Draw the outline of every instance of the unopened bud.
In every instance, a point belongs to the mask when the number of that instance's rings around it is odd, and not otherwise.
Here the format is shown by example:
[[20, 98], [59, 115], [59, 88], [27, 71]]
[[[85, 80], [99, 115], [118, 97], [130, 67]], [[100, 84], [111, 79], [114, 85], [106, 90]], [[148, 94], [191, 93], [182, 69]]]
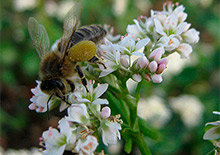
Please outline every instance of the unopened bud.
[[158, 65], [156, 61], [151, 61], [153, 62], [150, 62], [149, 66], [149, 70], [153, 73], [154, 71], [155, 73], [158, 67]]
[[137, 82], [139, 82], [143, 79], [142, 78], [140, 74], [134, 74], [133, 76], [132, 74], [132, 79]]
[[164, 64], [160, 64], [156, 73], [159, 74], [160, 74], [166, 69], [166, 65]]
[[137, 63], [141, 69], [145, 68], [149, 63], [148, 59], [144, 56], [143, 56], [139, 58], [138, 57]]
[[144, 77], [147, 81], [151, 81], [151, 79], [149, 75], [147, 74], [145, 74]]
[[161, 59], [158, 63], [158, 65], [163, 64], [165, 64], [167, 67], [168, 62], [168, 58], [165, 58]]
[[121, 56], [120, 59], [120, 61], [122, 65], [123, 66], [127, 68], [129, 67], [129, 64], [127, 59], [123, 56]]
[[159, 74], [153, 74], [151, 77], [151, 78], [154, 84], [155, 83], [161, 83], [162, 81], [163, 80], [161, 75]]
[[150, 53], [149, 58], [153, 60], [158, 61], [160, 60], [163, 53], [164, 53], [164, 49], [161, 47], [158, 48], [151, 52], [151, 55]]
[[105, 119], [109, 117], [110, 117], [111, 113], [111, 109], [107, 106], [106, 105], [103, 109], [102, 107], [101, 116], [101, 117]]

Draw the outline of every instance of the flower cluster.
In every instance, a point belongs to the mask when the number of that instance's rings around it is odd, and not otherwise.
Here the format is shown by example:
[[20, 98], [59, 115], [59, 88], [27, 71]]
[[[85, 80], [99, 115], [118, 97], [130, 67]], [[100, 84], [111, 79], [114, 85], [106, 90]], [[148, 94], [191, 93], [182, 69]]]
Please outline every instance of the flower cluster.
[[158, 83], [162, 82], [162, 72], [166, 69], [168, 61], [167, 56], [175, 52], [180, 54], [181, 58], [188, 58], [192, 50], [191, 44], [196, 44], [199, 40], [199, 32], [192, 28], [190, 29], [191, 24], [185, 22], [187, 15], [184, 11], [185, 8], [177, 3], [175, 5], [171, 2], [166, 2], [163, 7], [163, 11], [151, 11], [151, 17], [148, 18], [143, 16], [138, 17], [138, 20], [134, 19], [135, 24], [127, 26], [127, 34], [121, 38], [120, 42], [114, 44], [106, 39], [103, 45], [100, 46], [99, 53], [103, 57], [106, 68], [100, 65], [101, 73], [100, 77], [103, 77], [115, 71], [117, 71], [122, 75], [132, 79], [139, 82], [144, 78], [148, 81], [152, 80], [154, 83]]
[[[121, 124], [120, 115], [111, 116], [111, 110], [108, 106], [108, 100], [99, 98], [108, 88], [108, 84], [100, 84], [94, 89], [94, 83], [89, 82], [88, 87], [89, 92], [87, 92], [85, 88], [81, 86], [78, 86], [76, 91], [72, 93], [68, 94], [68, 104], [64, 102], [61, 103], [60, 109], [63, 110], [67, 108], [67, 116], [63, 117], [58, 123], [59, 132], [57, 129], [50, 127], [49, 130], [43, 132], [40, 142], [44, 149], [43, 154], [62, 154], [66, 150], [81, 154], [85, 154], [89, 155], [93, 153], [98, 145], [97, 135], [96, 130], [98, 129], [102, 136], [102, 140], [105, 145], [112, 144], [116, 144], [117, 140], [121, 138], [119, 130], [121, 130]], [[40, 82], [37, 82], [38, 86], [31, 91], [36, 95], [30, 99], [33, 103], [30, 104], [29, 109], [34, 110], [38, 112], [45, 112], [48, 110], [47, 107], [55, 106], [52, 101], [47, 102], [50, 96], [42, 92], [39, 88]], [[60, 100], [56, 96], [53, 100]], [[102, 104], [103, 108], [100, 108]]]
[[[139, 122], [137, 118], [137, 105], [139, 92], [142, 83], [139, 83], [133, 96], [129, 93], [126, 83], [130, 78], [137, 82], [139, 82], [143, 79], [157, 83], [163, 82], [162, 75], [167, 67], [168, 61], [168, 55], [177, 52], [183, 58], [188, 58], [192, 50], [191, 44], [196, 44], [199, 40], [199, 32], [193, 28], [189, 29], [191, 25], [185, 21], [187, 16], [182, 5], [174, 4], [171, 2], [166, 2], [163, 7], [163, 11], [151, 11], [151, 17], [147, 17], [141, 16], [134, 20], [135, 24], [127, 26], [127, 34], [124, 36], [119, 35], [113, 36], [113, 28], [106, 25], [105, 28], [108, 33], [101, 44], [97, 45], [97, 54], [103, 60], [98, 62], [98, 67], [88, 62], [82, 62], [81, 64], [84, 68], [84, 72], [87, 79], [93, 79], [97, 80], [88, 82], [87, 89], [79, 83], [74, 83], [76, 87], [75, 92], [70, 92], [64, 96], [59, 97], [55, 96], [50, 96], [41, 91], [39, 81], [37, 87], [31, 90], [34, 95], [30, 100], [32, 102], [29, 106], [29, 110], [35, 110], [38, 112], [48, 112], [60, 104], [60, 112], [66, 109], [67, 113], [58, 123], [58, 129], [50, 127], [49, 130], [43, 132], [40, 143], [44, 149], [42, 154], [63, 154], [65, 150], [82, 155], [92, 155], [95, 151], [99, 143], [97, 136], [101, 134], [103, 145], [116, 144], [118, 139], [122, 139], [120, 133], [122, 121], [119, 114], [115, 116], [111, 116], [111, 109], [107, 106], [110, 102], [106, 99], [99, 98], [109, 89], [108, 93], [109, 98], [121, 113], [125, 121], [123, 136], [128, 136], [128, 138], [125, 137], [125, 143], [129, 142], [125, 151], [129, 154], [132, 149], [131, 140], [135, 141], [142, 154], [150, 154], [148, 149], [142, 149], [147, 147], [141, 132], [146, 127], [143, 124], [139, 126]], [[135, 131], [137, 137], [129, 133]], [[169, 117], [169, 112], [163, 116]], [[56, 46], [51, 47], [56, 49]]]

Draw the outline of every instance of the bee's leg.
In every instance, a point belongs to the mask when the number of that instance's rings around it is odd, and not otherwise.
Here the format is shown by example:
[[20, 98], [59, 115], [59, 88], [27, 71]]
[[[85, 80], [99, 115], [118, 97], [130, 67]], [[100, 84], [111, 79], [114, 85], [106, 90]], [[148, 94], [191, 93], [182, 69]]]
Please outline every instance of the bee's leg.
[[99, 64], [103, 65], [104, 69], [108, 69], [107, 68], [101, 61], [102, 59], [96, 55], [91, 59], [89, 61], [90, 63]]
[[67, 83], [70, 85], [71, 91], [72, 92], [74, 92], [75, 88], [75, 87], [74, 83], [70, 80], [66, 79]]
[[56, 96], [61, 99], [61, 100], [65, 102], [69, 105], [72, 105], [67, 101], [65, 96], [60, 96], [60, 95], [56, 93]]
[[87, 86], [87, 82], [85, 78], [85, 76], [80, 68], [79, 64], [78, 66], [77, 64], [76, 69], [77, 71], [79, 76], [81, 79], [82, 83], [86, 89], [87, 92], [89, 92], [88, 88], [85, 86]]
[[49, 102], [51, 99], [53, 95], [53, 94], [48, 98], [47, 103], [47, 118], [49, 121], [50, 117], [49, 106]]

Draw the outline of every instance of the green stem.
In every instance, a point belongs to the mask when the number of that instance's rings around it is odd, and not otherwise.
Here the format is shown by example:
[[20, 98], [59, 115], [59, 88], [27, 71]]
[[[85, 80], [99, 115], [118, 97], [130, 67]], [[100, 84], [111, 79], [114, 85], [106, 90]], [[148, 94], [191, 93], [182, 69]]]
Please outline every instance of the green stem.
[[151, 153], [148, 147], [142, 134], [139, 132], [139, 134], [132, 135], [133, 137], [134, 142], [136, 143], [139, 149], [142, 154], [143, 155], [151, 155]]

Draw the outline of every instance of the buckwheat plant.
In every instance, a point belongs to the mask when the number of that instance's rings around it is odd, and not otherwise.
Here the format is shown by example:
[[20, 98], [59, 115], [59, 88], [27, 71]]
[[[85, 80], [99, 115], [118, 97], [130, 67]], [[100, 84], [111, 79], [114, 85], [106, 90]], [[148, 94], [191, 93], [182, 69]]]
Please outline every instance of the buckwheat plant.
[[[107, 146], [110, 144], [115, 144], [121, 139], [121, 135], [125, 142], [124, 148], [125, 152], [130, 153], [134, 143], [136, 144], [143, 155], [151, 154], [150, 150], [145, 142], [144, 135], [153, 139], [157, 139], [157, 134], [150, 129], [144, 120], [137, 116], [137, 106], [140, 96], [140, 91], [143, 81], [158, 83], [163, 81], [162, 75], [167, 67], [168, 61], [167, 57], [175, 52], [179, 53], [181, 58], [188, 58], [192, 51], [191, 44], [196, 44], [199, 40], [199, 32], [189, 26], [192, 25], [186, 22], [187, 15], [184, 11], [185, 9], [183, 5], [175, 4], [171, 2], [166, 2], [163, 6], [163, 11], [159, 11], [151, 10], [151, 17], [140, 16], [132, 21], [135, 23], [127, 26], [127, 33], [123, 36], [113, 36], [113, 27], [105, 26], [108, 33], [101, 44], [97, 48], [97, 53], [102, 59], [103, 65], [97, 65], [84, 62], [81, 64], [88, 81], [88, 91], [80, 84], [76, 84], [76, 89], [74, 92], [67, 94], [68, 103], [61, 101], [58, 97], [54, 97], [48, 102], [49, 96], [41, 91], [39, 87], [41, 81], [37, 81], [37, 87], [31, 90], [34, 95], [30, 100], [32, 102], [28, 108], [40, 112], [45, 112], [51, 110], [59, 105], [61, 111], [66, 109], [67, 113], [58, 123], [57, 129], [51, 127], [46, 131], [44, 131], [40, 139], [40, 143], [43, 148], [43, 154], [62, 154], [66, 151], [70, 151], [74, 153], [90, 155], [95, 153], [97, 146], [101, 143]], [[129, 92], [126, 83], [130, 78], [138, 83], [133, 96]], [[114, 111], [115, 115], [111, 115], [111, 107]], [[106, 96], [102, 97], [103, 93]]]

